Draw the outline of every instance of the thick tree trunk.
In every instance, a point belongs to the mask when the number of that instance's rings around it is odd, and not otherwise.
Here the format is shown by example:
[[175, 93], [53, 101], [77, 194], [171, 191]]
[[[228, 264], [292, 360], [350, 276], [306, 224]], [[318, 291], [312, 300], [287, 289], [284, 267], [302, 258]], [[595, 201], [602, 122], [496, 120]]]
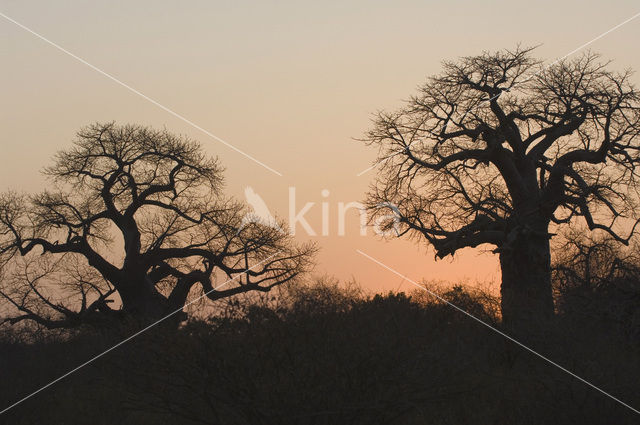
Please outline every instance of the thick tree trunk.
[[521, 233], [517, 238], [500, 252], [500, 261], [502, 273], [501, 298], [501, 303], [503, 323], [514, 332], [520, 335], [533, 334], [544, 328], [554, 313], [551, 282], [550, 251], [549, 239], [546, 235], [546, 228], [542, 231]]
[[136, 319], [147, 321], [152, 320], [157, 320], [170, 313], [168, 301], [143, 279], [142, 280], [128, 281], [125, 285], [121, 285], [119, 292], [122, 301], [124, 313]]

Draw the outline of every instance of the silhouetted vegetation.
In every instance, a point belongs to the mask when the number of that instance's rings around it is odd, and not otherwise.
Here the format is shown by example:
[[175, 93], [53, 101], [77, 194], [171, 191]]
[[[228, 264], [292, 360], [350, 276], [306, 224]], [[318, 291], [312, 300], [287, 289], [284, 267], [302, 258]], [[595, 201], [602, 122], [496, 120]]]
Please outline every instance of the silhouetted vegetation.
[[[189, 139], [135, 125], [95, 124], [81, 130], [71, 149], [62, 150], [45, 173], [52, 178], [51, 189], [35, 195], [0, 193], [0, 372], [2, 409], [23, 400], [0, 417], [5, 423], [119, 424], [541, 424], [638, 423], [633, 408], [640, 408], [640, 251], [628, 245], [638, 223], [637, 200], [640, 124], [640, 96], [629, 80], [630, 73], [612, 73], [592, 53], [542, 69], [526, 48], [445, 62], [443, 74], [430, 79], [399, 113], [380, 113], [366, 139], [380, 148], [380, 173], [367, 198], [375, 226], [427, 240], [440, 258], [464, 248], [491, 244], [500, 258], [502, 274], [501, 297], [462, 285], [368, 295], [355, 283], [342, 284], [328, 277], [308, 282], [315, 246], [298, 244], [276, 224], [250, 219], [246, 206], [222, 195], [222, 167]], [[558, 225], [575, 224], [578, 218], [599, 236], [569, 233], [551, 261], [551, 240]], [[188, 314], [184, 310], [193, 301], [206, 298], [208, 303]]]
[[[342, 285], [328, 278], [313, 283], [292, 285], [251, 300], [228, 300], [208, 319], [190, 321], [181, 328], [155, 327], [5, 414], [7, 423], [110, 423], [311, 424], [547, 424], [636, 423], [636, 414], [590, 387], [424, 292], [364, 295], [356, 284]], [[554, 266], [559, 313], [555, 325], [533, 349], [631, 405], [640, 406], [640, 342], [637, 331], [627, 327], [630, 316], [616, 317], [618, 311], [637, 316], [640, 287], [635, 274], [624, 273], [609, 281], [601, 275], [606, 267], [598, 269], [594, 294], [577, 297], [575, 288], [587, 289], [576, 277], [585, 271], [576, 266], [585, 256], [576, 248]], [[20, 341], [20, 334], [5, 334], [0, 348], [2, 367], [2, 404], [7, 405], [137, 331], [138, 327], [122, 327], [102, 333], [93, 328], [70, 335], [38, 336], [35, 341]], [[491, 325], [500, 327], [499, 300], [489, 294], [457, 287], [437, 291], [442, 297]], [[624, 260], [620, 251], [609, 251], [608, 261]], [[619, 297], [617, 290], [631, 291]], [[636, 271], [638, 263], [628, 263]], [[629, 279], [622, 287], [619, 279]]]
[[569, 59], [564, 58], [544, 66], [531, 55], [532, 49], [517, 48], [467, 57], [443, 63], [443, 72], [429, 78], [399, 111], [379, 112], [364, 140], [378, 149], [378, 179], [368, 195], [368, 205], [394, 237], [406, 235], [431, 244], [440, 259], [463, 248], [488, 245], [499, 255], [502, 274], [501, 301], [503, 321], [522, 337], [527, 336], [533, 326], [544, 327], [554, 314], [550, 262], [550, 241], [561, 225], [582, 221], [589, 230], [597, 230], [622, 243], [627, 244], [639, 222], [637, 196], [633, 195], [639, 181], [636, 166], [640, 161], [638, 146], [640, 134], [640, 95], [630, 80], [630, 71], [618, 73], [608, 70], [608, 64], [591, 52]]
[[621, 246], [609, 237], [587, 237], [573, 232], [557, 250], [557, 260], [553, 267], [554, 287], [556, 294], [556, 309], [563, 319], [572, 321], [578, 328], [588, 323], [590, 327], [605, 328], [631, 341], [640, 342], [640, 251], [637, 245], [630, 249]]
[[278, 285], [295, 279], [309, 269], [316, 248], [310, 244], [299, 246], [280, 228], [253, 220], [247, 222], [248, 207], [223, 195], [223, 169], [216, 159], [206, 156], [198, 143], [187, 138], [141, 126], [96, 123], [80, 130], [72, 147], [58, 152], [53, 165], [44, 170], [53, 183], [40, 194], [29, 195], [10, 192], [0, 194], [0, 299], [10, 308], [3, 320], [13, 324], [28, 320], [49, 328], [70, 328], [89, 323], [100, 326], [123, 318], [156, 319], [170, 315], [173, 322], [178, 323], [187, 317], [182, 311], [190, 296], [197, 292], [213, 301], [237, 294], [255, 291], [266, 292]]

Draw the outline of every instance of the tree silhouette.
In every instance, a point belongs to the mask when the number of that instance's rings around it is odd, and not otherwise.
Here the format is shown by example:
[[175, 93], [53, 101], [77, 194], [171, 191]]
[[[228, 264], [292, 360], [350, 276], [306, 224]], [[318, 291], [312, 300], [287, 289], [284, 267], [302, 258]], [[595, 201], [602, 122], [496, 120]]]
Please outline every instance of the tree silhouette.
[[[295, 278], [308, 269], [315, 248], [311, 245], [295, 246], [288, 235], [275, 227], [253, 222], [242, 224], [248, 209], [242, 204], [222, 195], [222, 168], [216, 160], [206, 157], [198, 144], [185, 138], [135, 125], [120, 126], [111, 123], [92, 125], [80, 131], [73, 147], [57, 154], [54, 164], [44, 171], [52, 180], [52, 189], [33, 196], [5, 193], [0, 198], [0, 248], [5, 276], [0, 287], [0, 294], [16, 313], [4, 320], [13, 323], [29, 319], [50, 328], [66, 327], [99, 320], [114, 313], [146, 318], [157, 318], [182, 308], [193, 290], [202, 290], [211, 301], [249, 291], [265, 291]], [[108, 306], [117, 294], [122, 306], [116, 310]]]
[[561, 60], [546, 68], [531, 56], [532, 49], [518, 49], [462, 58], [459, 62], [445, 62], [442, 74], [430, 78], [399, 112], [379, 112], [365, 142], [379, 147], [379, 176], [369, 193], [367, 203], [388, 230], [394, 225], [398, 234], [423, 238], [434, 247], [437, 257], [442, 258], [463, 248], [491, 244], [499, 255], [502, 273], [501, 300], [503, 320], [515, 328], [554, 315], [550, 275], [550, 243], [553, 227], [581, 217], [590, 230], [602, 230], [619, 242], [627, 243], [637, 223], [634, 212], [636, 206], [640, 141], [640, 105], [638, 93], [630, 82], [630, 72], [616, 73], [607, 70], [608, 63], [600, 63], [598, 55], [589, 53], [573, 60]]

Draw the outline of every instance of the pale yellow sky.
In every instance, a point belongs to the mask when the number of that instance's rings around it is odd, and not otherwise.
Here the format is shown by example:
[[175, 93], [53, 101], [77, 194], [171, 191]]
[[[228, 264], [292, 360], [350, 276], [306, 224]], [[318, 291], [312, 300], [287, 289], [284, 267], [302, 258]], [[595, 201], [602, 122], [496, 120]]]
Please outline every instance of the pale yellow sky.
[[[374, 173], [355, 176], [371, 164], [376, 152], [353, 140], [367, 129], [372, 111], [396, 108], [429, 75], [439, 71], [440, 61], [490, 50], [542, 43], [537, 56], [550, 60], [567, 54], [640, 11], [640, 3], [636, 1], [490, 1], [246, 2], [82, 2], [1, 1], [1, 12], [284, 174], [281, 178], [15, 25], [0, 16], [2, 70], [0, 122], [3, 131], [0, 164], [0, 189], [40, 190], [47, 185], [38, 172], [58, 149], [68, 145], [78, 127], [97, 121], [131, 122], [166, 128], [198, 139], [209, 153], [218, 155], [227, 168], [228, 193], [242, 197], [245, 186], [252, 186], [274, 212], [286, 219], [288, 212], [288, 187], [296, 187], [298, 203], [317, 202], [306, 217], [318, 233], [321, 228], [321, 201], [329, 201], [330, 235], [312, 238], [322, 246], [317, 272], [355, 279], [372, 290], [398, 289], [401, 280], [354, 252], [359, 248], [413, 279], [482, 281], [498, 280], [496, 257], [469, 249], [454, 260], [435, 261], [425, 246], [402, 240], [383, 242], [372, 236], [358, 236], [358, 215], [352, 211], [347, 221], [347, 237], [337, 237], [337, 203], [362, 200]], [[640, 70], [637, 42], [640, 38], [640, 17], [594, 42], [590, 48], [613, 60], [612, 68]], [[331, 191], [327, 198], [320, 197], [323, 189]], [[300, 228], [300, 239], [307, 239]]]

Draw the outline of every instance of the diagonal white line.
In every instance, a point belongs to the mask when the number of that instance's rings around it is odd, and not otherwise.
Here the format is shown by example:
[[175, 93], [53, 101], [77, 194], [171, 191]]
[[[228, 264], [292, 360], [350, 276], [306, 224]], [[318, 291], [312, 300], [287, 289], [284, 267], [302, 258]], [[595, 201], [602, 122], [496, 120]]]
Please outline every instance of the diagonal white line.
[[279, 251], [264, 259], [250, 267], [243, 272], [206, 292], [205, 293], [186, 304], [182, 307], [173, 311], [123, 340], [97, 355], [88, 360], [26, 396], [0, 411], [0, 415], [1, 415], [18, 405], [29, 399], [44, 390], [74, 373], [122, 345], [150, 329], [170, 317], [180, 312], [185, 308], [198, 301], [214, 291], [224, 286], [261, 264], [267, 261], [283, 251]]
[[[517, 83], [512, 87], [522, 84], [530, 80], [545, 70], [590, 45], [605, 36], [640, 16], [640, 11], [634, 15], [597, 36], [589, 41], [576, 48], [553, 62], [543, 67], [524, 80]], [[376, 162], [371, 166], [356, 174], [356, 177], [359, 177], [374, 169], [379, 165], [389, 160], [399, 153], [407, 149], [412, 144], [410, 143], [407, 147], [392, 154], [388, 157], [382, 160]], [[471, 112], [476, 109], [481, 105], [498, 97], [502, 93], [500, 93], [482, 101], [468, 111], [467, 113]]]
[[231, 144], [176, 112], [144, 94], [113, 76], [72, 53], [54, 42], [41, 35], [33, 30], [1, 12], [0, 16], [11, 22], [50, 45], [80, 62], [123, 87], [139, 96], [205, 134], [247, 158], [260, 165], [266, 169], [279, 176], [283, 176], [281, 173], [270, 167], [249, 154]]
[[356, 173], [356, 177], [359, 177], [375, 168], [380, 164], [383, 162], [384, 162], [390, 158], [387, 158], [387, 159], [376, 163], [373, 165], [363, 170], [357, 174]]
[[548, 66], [550, 66], [564, 59], [573, 54], [586, 47], [605, 36], [640, 16], [640, 11], [634, 15], [599, 35], [588, 42], [578, 47], [557, 60]]
[[356, 248], [358, 253], [400, 277], [401, 277], [441, 301], [445, 303], [474, 320], [504, 337], [533, 354], [570, 375], [594, 389], [636, 413], [640, 415], [640, 411], [605, 391], [560, 365], [522, 343], [505, 333], [487, 323], [447, 300], [392, 268], [371, 256]]

